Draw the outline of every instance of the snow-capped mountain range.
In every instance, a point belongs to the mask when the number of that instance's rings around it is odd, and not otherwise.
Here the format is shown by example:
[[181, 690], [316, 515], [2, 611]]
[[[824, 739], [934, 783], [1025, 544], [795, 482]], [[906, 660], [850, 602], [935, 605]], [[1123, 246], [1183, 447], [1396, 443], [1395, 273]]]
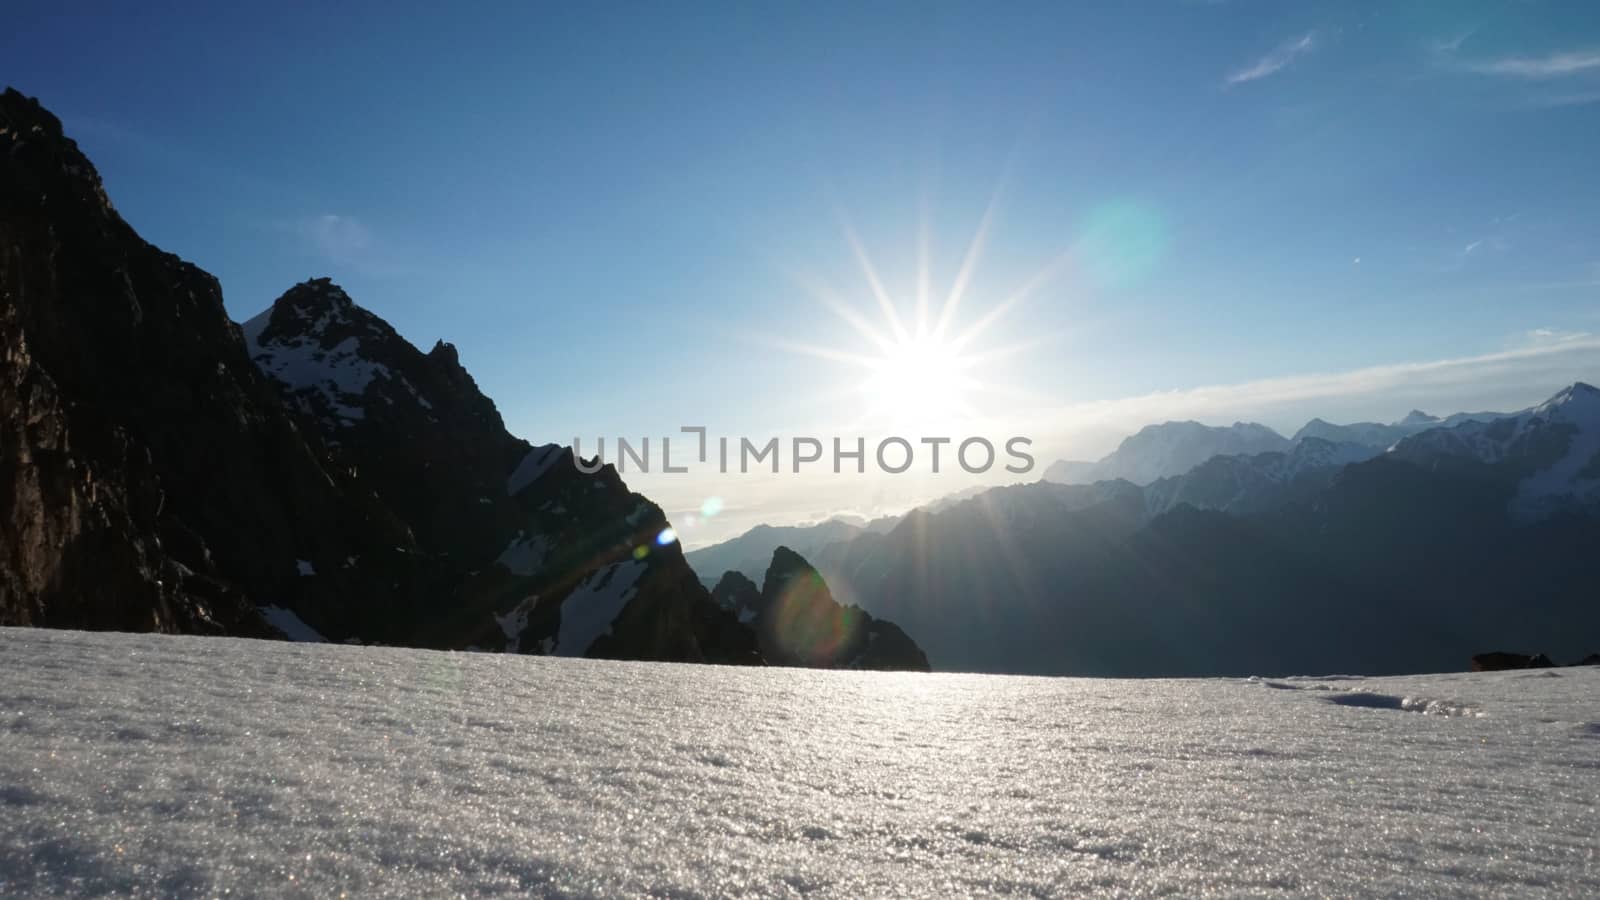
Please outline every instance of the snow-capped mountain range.
[[1125, 439], [1116, 450], [1096, 462], [1062, 460], [1051, 465], [1044, 474], [1045, 479], [1062, 483], [1088, 484], [1097, 481], [1120, 479], [1143, 485], [1164, 477], [1179, 475], [1217, 455], [1244, 455], [1289, 449], [1291, 442], [1266, 426], [1255, 423], [1237, 422], [1228, 427], [1207, 426], [1195, 421], [1172, 421], [1146, 427]]
[[1209, 426], [1193, 421], [1173, 421], [1149, 425], [1124, 440], [1116, 450], [1096, 462], [1062, 460], [1050, 465], [1043, 478], [1065, 484], [1084, 484], [1120, 478], [1143, 486], [1161, 478], [1179, 476], [1214, 456], [1238, 456], [1289, 450], [1310, 438], [1336, 445], [1355, 445], [1382, 451], [1390, 448], [1405, 438], [1428, 430], [1473, 421], [1487, 422], [1503, 417], [1504, 413], [1458, 413], [1441, 419], [1415, 409], [1400, 420], [1389, 424], [1362, 422], [1340, 425], [1315, 417], [1288, 439], [1267, 426], [1256, 423], [1237, 422], [1230, 426]]
[[1248, 455], [1216, 455], [1182, 473], [1141, 486], [1123, 478], [1076, 485], [1043, 481], [997, 488], [940, 509], [914, 510], [886, 533], [863, 535], [816, 550], [810, 557], [837, 594], [916, 633], [934, 668], [1048, 674], [1187, 675], [1304, 670], [1394, 672], [1460, 669], [1485, 647], [1507, 644], [1579, 659], [1600, 643], [1600, 612], [1591, 601], [1600, 573], [1600, 391], [1579, 382], [1521, 413], [1409, 420], [1418, 430], [1389, 448], [1301, 435], [1284, 449]]
[[1452, 427], [1431, 429], [1401, 441], [1392, 452], [1398, 458], [1435, 466], [1450, 461], [1470, 461], [1489, 466], [1502, 465], [1517, 476], [1516, 493], [1512, 500], [1512, 512], [1522, 520], [1534, 520], [1564, 510], [1600, 507], [1600, 390], [1586, 383], [1575, 383], [1534, 408], [1490, 421], [1467, 421]]

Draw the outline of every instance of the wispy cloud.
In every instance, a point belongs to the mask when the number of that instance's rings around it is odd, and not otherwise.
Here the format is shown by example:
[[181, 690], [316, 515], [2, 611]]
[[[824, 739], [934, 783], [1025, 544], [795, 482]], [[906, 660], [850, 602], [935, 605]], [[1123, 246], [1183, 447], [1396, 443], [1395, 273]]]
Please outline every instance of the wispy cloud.
[[1460, 31], [1446, 37], [1436, 39], [1428, 43], [1428, 48], [1436, 54], [1446, 55], [1456, 53], [1477, 29], [1473, 28]]
[[1585, 50], [1557, 52], [1541, 56], [1508, 57], [1472, 63], [1467, 66], [1472, 71], [1483, 74], [1533, 80], [1560, 78], [1600, 70], [1600, 48]]
[[378, 235], [364, 221], [346, 214], [323, 213], [277, 223], [274, 227], [286, 230], [297, 238], [310, 253], [339, 269], [376, 277], [382, 277], [402, 274], [410, 269], [403, 253]]
[[1386, 420], [1412, 407], [1447, 412], [1486, 409], [1518, 409], [1535, 404], [1575, 380], [1593, 381], [1600, 376], [1600, 337], [1587, 332], [1539, 328], [1511, 336], [1508, 349], [1474, 356], [1374, 366], [1354, 370], [1270, 378], [1247, 382], [1205, 386], [1074, 405], [1055, 412], [1057, 423], [1070, 423], [1069, 430], [1119, 436], [1151, 423], [1175, 418], [1225, 423], [1240, 419], [1256, 419], [1293, 430], [1314, 414], [1338, 420]]
[[1497, 235], [1492, 235], [1473, 240], [1464, 245], [1457, 255], [1457, 262], [1463, 262], [1471, 257], [1503, 253], [1510, 249], [1510, 243], [1504, 238]]
[[1298, 58], [1312, 50], [1315, 44], [1315, 32], [1309, 32], [1302, 36], [1285, 42], [1251, 65], [1231, 73], [1225, 77], [1224, 84], [1229, 87], [1267, 77], [1285, 69]]
[[371, 251], [374, 245], [372, 231], [354, 217], [328, 213], [304, 219], [297, 223], [296, 231], [320, 253], [335, 262], [352, 262], [362, 258]]
[[1572, 331], [1549, 328], [1536, 328], [1527, 332], [1525, 336], [1525, 344], [1540, 346], [1587, 340], [1593, 338], [1592, 333], [1585, 331]]

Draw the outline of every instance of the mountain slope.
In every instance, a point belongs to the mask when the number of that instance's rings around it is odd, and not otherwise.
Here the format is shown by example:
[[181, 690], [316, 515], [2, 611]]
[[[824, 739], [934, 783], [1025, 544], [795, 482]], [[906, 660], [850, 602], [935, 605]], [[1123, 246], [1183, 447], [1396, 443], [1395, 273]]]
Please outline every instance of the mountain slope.
[[[589, 475], [578, 470], [567, 447], [531, 445], [507, 432], [497, 411], [461, 365], [454, 347], [441, 341], [426, 355], [325, 278], [296, 285], [242, 328], [253, 358], [306, 429], [322, 436], [331, 466], [355, 472], [407, 528], [419, 551], [447, 573], [438, 599], [428, 604], [329, 621], [319, 609], [299, 611], [302, 618], [336, 639], [369, 640], [375, 618], [386, 616], [382, 632], [408, 634], [408, 643], [589, 656], [725, 662], [755, 661], [755, 637], [715, 606], [684, 561], [677, 544], [657, 541], [667, 524], [660, 508], [627, 489], [611, 465]], [[319, 560], [315, 571], [334, 575], [360, 560]]]
[[1289, 449], [1291, 442], [1266, 426], [1242, 422], [1226, 427], [1206, 426], [1194, 421], [1174, 421], [1146, 427], [1122, 441], [1116, 450], [1094, 463], [1062, 460], [1052, 464], [1044, 474], [1045, 480], [1071, 484], [1120, 479], [1143, 485], [1164, 477], [1180, 475], [1211, 457], [1221, 455], [1245, 455]]
[[1535, 520], [1563, 510], [1591, 511], [1600, 505], [1600, 389], [1581, 382], [1568, 387], [1533, 409], [1489, 421], [1470, 421], [1448, 428], [1434, 429], [1407, 439], [1396, 446], [1393, 456], [1431, 466], [1451, 465], [1470, 469], [1474, 464], [1493, 469], [1495, 474], [1515, 481], [1515, 493], [1510, 502], [1511, 512], [1521, 520]]
[[1237, 513], [1256, 512], [1276, 508], [1324, 487], [1343, 466], [1373, 458], [1381, 451], [1356, 443], [1333, 443], [1313, 437], [1299, 439], [1289, 450], [1250, 455], [1215, 456], [1181, 475], [1157, 480], [1145, 488], [1146, 509], [1153, 516], [1186, 504], [1199, 508]]
[[[840, 516], [809, 525], [786, 526], [758, 525], [730, 540], [687, 552], [685, 557], [707, 585], [716, 585], [722, 573], [735, 570], [752, 579], [762, 579], [775, 550], [785, 546], [810, 559], [838, 555], [846, 545], [858, 540], [870, 541], [893, 529], [900, 519], [900, 515], [886, 515], [871, 519], [857, 516]], [[943, 498], [928, 505], [932, 508], [956, 501], [951, 498]]]
[[1124, 479], [1143, 486], [1162, 478], [1175, 478], [1215, 456], [1249, 456], [1267, 452], [1287, 452], [1310, 438], [1333, 444], [1367, 448], [1373, 454], [1387, 450], [1405, 438], [1438, 427], [1452, 427], [1470, 421], [1488, 422], [1506, 416], [1501, 413], [1458, 413], [1442, 419], [1415, 410], [1391, 425], [1366, 421], [1340, 426], [1315, 417], [1287, 440], [1264, 426], [1251, 423], [1237, 423], [1228, 427], [1205, 426], [1195, 422], [1170, 422], [1147, 426], [1123, 441], [1116, 450], [1096, 462], [1059, 460], [1047, 468], [1044, 479], [1065, 484], [1086, 484], [1094, 481]]
[[0, 622], [68, 627], [270, 634], [255, 609], [295, 591], [296, 562], [314, 545], [342, 555], [406, 544], [403, 530], [378, 507], [348, 493], [349, 480], [320, 464], [315, 440], [301, 434], [247, 357], [236, 328], [224, 313], [218, 284], [209, 274], [144, 242], [113, 209], [93, 167], [39, 103], [8, 89], [0, 98], [0, 317], [5, 351], [0, 356], [0, 429], [5, 435], [0, 490], [9, 500], [0, 529]]
[[1418, 410], [1413, 410], [1395, 423], [1361, 422], [1338, 426], [1316, 417], [1296, 432], [1292, 439], [1297, 442], [1307, 438], [1318, 438], [1335, 443], [1351, 443], [1379, 450], [1387, 450], [1406, 437], [1439, 427], [1453, 427], [1467, 421], [1489, 421], [1504, 417], [1505, 413], [1457, 413], [1441, 419]]
[[707, 583], [715, 583], [721, 574], [728, 571], [737, 571], [752, 579], [760, 578], [770, 563], [773, 553], [780, 547], [788, 547], [801, 554], [808, 556], [831, 544], [850, 540], [874, 528], [876, 523], [858, 524], [840, 519], [829, 520], [809, 525], [785, 526], [758, 525], [730, 540], [688, 552], [684, 555], [689, 563]]
[[1042, 483], [995, 490], [940, 513], [914, 514], [882, 540], [819, 566], [836, 592], [914, 632], [936, 668], [1043, 674], [1156, 675], [1263, 674], [1314, 671], [1377, 673], [1459, 670], [1487, 646], [1535, 647], [1557, 658], [1580, 658], [1600, 634], [1600, 609], [1592, 601], [1600, 576], [1600, 519], [1591, 500], [1594, 474], [1593, 390], [1576, 384], [1529, 413], [1503, 420], [1429, 431], [1369, 460], [1370, 449], [1304, 439], [1292, 453], [1216, 458], [1185, 475], [1141, 488], [1123, 481], [1084, 486]]
[[10, 90], [0, 97], [0, 224], [0, 492], [8, 501], [0, 521], [0, 624], [256, 635], [688, 661], [756, 662], [755, 635], [713, 604], [674, 545], [657, 544], [666, 521], [658, 508], [624, 486], [612, 468], [583, 475], [560, 446], [533, 447], [510, 435], [446, 343], [424, 355], [325, 279], [298, 285], [243, 330], [227, 319], [216, 279], [143, 241], [114, 211], [92, 166], [39, 103]]

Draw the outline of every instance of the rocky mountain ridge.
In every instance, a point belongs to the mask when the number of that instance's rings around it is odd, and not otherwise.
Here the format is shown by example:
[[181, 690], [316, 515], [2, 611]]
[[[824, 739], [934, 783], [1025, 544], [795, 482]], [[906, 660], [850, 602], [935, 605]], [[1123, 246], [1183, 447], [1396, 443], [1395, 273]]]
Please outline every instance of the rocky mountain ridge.
[[609, 465], [591, 476], [577, 471], [566, 447], [531, 445], [511, 435], [447, 343], [423, 354], [325, 278], [299, 284], [241, 328], [227, 318], [215, 278], [142, 240], [114, 210], [94, 168], [40, 103], [9, 89], [0, 99], [0, 489], [9, 499], [0, 522], [0, 624], [243, 635], [685, 661], [760, 662], [753, 632], [716, 606], [668, 539], [661, 509], [628, 489]]

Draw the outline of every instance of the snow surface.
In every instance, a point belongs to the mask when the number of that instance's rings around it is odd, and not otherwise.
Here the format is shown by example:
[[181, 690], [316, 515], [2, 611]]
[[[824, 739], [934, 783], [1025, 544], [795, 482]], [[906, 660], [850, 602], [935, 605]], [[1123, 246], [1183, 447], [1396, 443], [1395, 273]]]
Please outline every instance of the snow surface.
[[[253, 360], [266, 374], [288, 387], [291, 391], [320, 393], [339, 422], [365, 418], [361, 398], [368, 386], [379, 377], [391, 377], [388, 368], [361, 355], [359, 338], [349, 337], [329, 349], [323, 349], [314, 337], [304, 337], [267, 344], [253, 344]], [[308, 404], [301, 403], [305, 413], [316, 413], [316, 409]]]
[[1388, 679], [1123, 681], [700, 667], [199, 638], [0, 629], [0, 895], [283, 896], [701, 896], [1226, 895], [1600, 896], [1600, 670], [1580, 669]]

